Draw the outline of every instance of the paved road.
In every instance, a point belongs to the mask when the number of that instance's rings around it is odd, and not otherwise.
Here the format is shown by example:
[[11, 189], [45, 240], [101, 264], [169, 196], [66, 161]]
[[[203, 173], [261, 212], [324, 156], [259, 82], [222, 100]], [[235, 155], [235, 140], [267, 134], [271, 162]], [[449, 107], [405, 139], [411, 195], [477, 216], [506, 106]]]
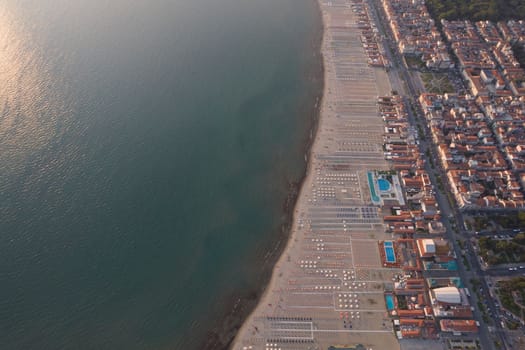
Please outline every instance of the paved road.
[[[447, 230], [447, 234], [448, 238], [452, 244], [457, 255], [458, 269], [459, 274], [467, 288], [472, 291], [471, 296], [471, 304], [475, 307], [474, 316], [475, 320], [480, 322], [480, 330], [479, 335], [480, 341], [484, 349], [490, 350], [495, 348], [493, 340], [489, 336], [489, 326], [483, 321], [483, 316], [478, 307], [478, 294], [474, 292], [474, 287], [471, 282], [471, 279], [479, 279], [482, 288], [478, 292], [481, 298], [481, 302], [485, 304], [489, 313], [489, 318], [499, 320], [499, 316], [497, 310], [494, 300], [489, 293], [489, 288], [485, 280], [486, 272], [481, 267], [470, 241], [468, 232], [462, 230], [464, 221], [463, 214], [455, 205], [451, 205], [446, 194], [447, 189], [445, 188], [444, 192], [436, 191], [436, 198], [444, 218], [453, 218], [452, 222], [456, 223], [454, 229], [450, 220], [445, 219], [444, 224]], [[436, 159], [437, 150], [431, 142], [425, 141], [430, 139], [430, 133], [425, 122], [424, 127], [426, 138], [420, 141], [420, 146], [422, 154], [429, 150], [433, 159]], [[437, 184], [437, 175], [445, 179], [445, 173], [437, 164], [435, 169], [432, 168], [429, 161], [427, 161], [425, 167], [433, 184]], [[510, 349], [500, 323], [496, 321], [493, 326], [495, 332], [493, 333], [502, 345], [504, 349]], [[466, 253], [466, 257], [470, 270], [464, 265], [458, 240], [465, 242], [463, 246]], [[459, 234], [456, 234], [455, 228], [459, 228]], [[415, 116], [411, 115], [411, 120], [415, 120]], [[407, 110], [412, 114], [411, 108]]]
[[[478, 302], [477, 293], [474, 293], [474, 287], [470, 281], [474, 278], [479, 280], [481, 284], [481, 288], [478, 292], [481, 298], [481, 302], [485, 304], [489, 313], [489, 318], [494, 318], [497, 320], [492, 327], [496, 330], [493, 333], [502, 345], [504, 349], [510, 349], [500, 323], [498, 322], [499, 318], [494, 300], [489, 293], [489, 288], [485, 280], [486, 272], [481, 267], [470, 241], [468, 232], [462, 230], [464, 221], [463, 214], [455, 205], [451, 205], [446, 194], [447, 189], [445, 188], [444, 192], [436, 191], [436, 198], [444, 218], [453, 218], [452, 222], [456, 223], [454, 229], [450, 220], [445, 219], [444, 224], [447, 230], [447, 235], [454, 247], [455, 252], [458, 257], [458, 269], [460, 276], [464, 282], [465, 286], [471, 290], [471, 304], [475, 307], [474, 316], [475, 320], [480, 322], [480, 327], [479, 338], [484, 350], [495, 349], [494, 343], [489, 336], [489, 326], [484, 322], [482, 314], [477, 306]], [[425, 122], [424, 127], [426, 138], [420, 141], [420, 146], [422, 154], [429, 150], [433, 159], [436, 159], [437, 150], [431, 142], [425, 141], [430, 139], [430, 133]], [[445, 173], [436, 163], [436, 168], [432, 169], [430, 162], [426, 161], [425, 167], [433, 184], [437, 184], [437, 175], [445, 179]], [[470, 270], [464, 265], [458, 240], [464, 241], [464, 248]], [[456, 235], [455, 227], [460, 229]], [[415, 120], [415, 116], [411, 115], [411, 120]], [[412, 114], [411, 108], [407, 110]]]
[[520, 268], [516, 267], [517, 270], [511, 270], [510, 271], [508, 267], [493, 267], [485, 270], [483, 273], [488, 276], [511, 276], [515, 277], [524, 276], [525, 274], [525, 269]]
[[[399, 93], [406, 95], [405, 102], [415, 105], [419, 90], [411, 75], [397, 50], [394, 49], [394, 42], [389, 28], [383, 25], [386, 21], [379, 0], [372, 0], [374, 15], [378, 19], [375, 23], [381, 23], [379, 29], [385, 38], [384, 46], [388, 57], [393, 66], [390, 72], [393, 88], [395, 87]], [[461, 250], [457, 241], [461, 237], [456, 235], [450, 220], [444, 219], [444, 224], [446, 228], [448, 237], [458, 257], [458, 272], [468, 290], [475, 291], [470, 281], [473, 278], [479, 278], [482, 288], [481, 297], [492, 312], [497, 312], [494, 301], [488, 293], [489, 289], [484, 277], [486, 272], [481, 269], [469, 239], [465, 240], [465, 248], [468, 253], [466, 257], [470, 267], [470, 272], [464, 265], [461, 256]], [[479, 339], [484, 350], [495, 350], [494, 341], [489, 337], [489, 329], [483, 318], [481, 313], [477, 306], [478, 300], [476, 293], [471, 293], [471, 303], [474, 307], [474, 319], [480, 323]], [[436, 198], [444, 218], [453, 217], [457, 228], [463, 228], [464, 219], [462, 214], [457, 207], [450, 205], [446, 194], [437, 191]], [[426, 136], [424, 140], [420, 140], [420, 150], [423, 155], [429, 149], [434, 160], [437, 153], [432, 144], [425, 140], [431, 139], [427, 123], [423, 123]], [[437, 184], [437, 174], [443, 178], [444, 174], [431, 168], [429, 160], [425, 165], [425, 169], [428, 173], [433, 184]], [[509, 348], [499, 322], [495, 322], [496, 336], [503, 345], [504, 350]], [[413, 114], [412, 109], [407, 107], [410, 125], [416, 125], [417, 116]]]
[[[461, 237], [456, 236], [454, 229], [451, 224], [450, 220], [446, 219], [443, 222], [447, 232], [447, 237], [451, 243], [458, 257], [457, 261], [458, 265], [458, 272], [465, 285], [469, 290], [474, 291], [470, 279], [479, 277], [483, 272], [480, 268], [478, 263], [475, 258], [468, 259], [471, 271], [468, 271], [462, 260], [461, 253], [461, 249], [457, 241]], [[480, 323], [480, 327], [479, 338], [484, 350], [489, 350], [494, 349], [493, 341], [488, 337], [489, 330], [483, 319], [482, 315], [477, 306], [478, 300], [476, 293], [471, 293], [471, 305], [475, 307], [474, 312], [474, 319]], [[436, 199], [441, 210], [443, 217], [448, 218], [452, 216], [456, 219], [456, 223], [462, 223], [463, 221], [462, 214], [450, 206], [448, 199], [444, 193], [436, 190]], [[436, 175], [428, 160], [425, 164], [425, 169], [429, 175], [432, 183], [436, 184], [437, 180]], [[431, 149], [429, 144], [425, 141], [421, 139], [420, 144], [422, 154], [425, 154], [427, 149]], [[495, 310], [492, 299], [488, 296], [482, 296], [483, 299], [487, 300], [490, 304], [491, 309]], [[489, 292], [483, 277], [480, 282], [484, 285], [483, 290]], [[410, 119], [414, 120], [415, 116], [411, 115], [412, 111], [408, 109], [410, 115]], [[460, 226], [457, 224], [456, 227]]]

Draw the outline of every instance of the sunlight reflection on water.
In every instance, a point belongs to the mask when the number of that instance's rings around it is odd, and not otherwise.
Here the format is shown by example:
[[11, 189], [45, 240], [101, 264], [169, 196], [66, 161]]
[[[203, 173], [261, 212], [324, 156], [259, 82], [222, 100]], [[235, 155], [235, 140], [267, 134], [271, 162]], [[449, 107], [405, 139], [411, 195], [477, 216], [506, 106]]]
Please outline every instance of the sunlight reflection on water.
[[50, 68], [45, 60], [45, 56], [41, 53], [31, 36], [16, 19], [15, 14], [5, 5], [0, 5], [0, 137], [0, 163], [9, 166], [4, 170], [3, 175], [14, 175], [13, 172], [21, 171], [25, 161], [41, 149], [47, 147], [52, 140], [57, 137], [60, 131], [56, 126], [57, 120], [66, 118], [71, 109], [64, 99], [63, 86], [55, 80]]

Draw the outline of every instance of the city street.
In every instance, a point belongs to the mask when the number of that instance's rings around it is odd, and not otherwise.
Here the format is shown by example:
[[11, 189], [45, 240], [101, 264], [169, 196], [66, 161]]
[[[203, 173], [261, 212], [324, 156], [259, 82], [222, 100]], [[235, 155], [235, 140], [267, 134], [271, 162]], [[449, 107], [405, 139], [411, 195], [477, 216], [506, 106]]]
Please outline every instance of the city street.
[[[499, 341], [503, 349], [511, 349], [507, 342], [499, 320], [499, 315], [494, 300], [489, 293], [489, 288], [485, 280], [485, 275], [495, 275], [499, 273], [503, 275], [509, 275], [512, 271], [499, 269], [486, 271], [482, 270], [469, 238], [469, 232], [464, 231], [464, 221], [462, 213], [456, 207], [450, 205], [447, 195], [440, 191], [436, 191], [436, 199], [444, 218], [452, 218], [455, 224], [455, 228], [449, 219], [442, 220], [447, 232], [447, 237], [454, 248], [457, 257], [459, 275], [467, 288], [472, 291], [470, 299], [471, 304], [474, 308], [474, 319], [480, 323], [479, 339], [484, 350], [496, 349], [493, 338]], [[408, 106], [413, 106], [417, 109], [417, 97], [421, 89], [420, 81], [414, 80], [403, 59], [397, 50], [389, 28], [385, 28], [386, 20], [379, 0], [372, 0], [374, 14], [380, 24], [379, 29], [384, 38], [384, 45], [386, 54], [392, 65], [389, 74], [393, 89], [403, 96]], [[430, 133], [425, 120], [420, 120], [418, 115], [414, 115], [412, 108], [407, 108], [411, 125], [415, 126], [420, 123], [424, 131], [425, 136], [419, 143], [421, 154], [426, 154], [429, 150], [436, 168], [431, 167], [431, 162], [427, 160], [425, 167], [433, 184], [438, 185], [437, 176], [444, 178], [444, 174], [435, 160], [437, 151], [430, 141]], [[478, 292], [482, 301], [487, 307], [489, 317], [496, 321], [490, 327], [483, 321], [483, 316], [478, 307]], [[459, 238], [465, 242], [466, 258], [470, 267], [469, 269], [464, 265], [460, 247], [458, 243]], [[482, 288], [475, 292], [471, 282], [472, 279], [479, 279]], [[462, 229], [456, 233], [456, 228]]]

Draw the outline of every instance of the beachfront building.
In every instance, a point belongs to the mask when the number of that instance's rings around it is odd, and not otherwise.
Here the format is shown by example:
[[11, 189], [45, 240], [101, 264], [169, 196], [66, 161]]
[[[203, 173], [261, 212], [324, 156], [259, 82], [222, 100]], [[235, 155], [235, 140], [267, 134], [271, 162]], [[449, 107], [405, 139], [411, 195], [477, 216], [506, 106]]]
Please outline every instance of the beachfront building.
[[474, 333], [478, 332], [478, 326], [476, 321], [472, 320], [461, 320], [441, 319], [440, 322], [440, 327], [442, 332], [450, 332], [456, 335], [460, 335], [463, 333]]
[[437, 338], [437, 334], [435, 326], [434, 321], [421, 319], [400, 318], [394, 320], [394, 327], [396, 335], [398, 339], [407, 339], [416, 338], [433, 339]]
[[[392, 168], [396, 170], [406, 203], [402, 205], [385, 206], [385, 214], [383, 218], [387, 227], [387, 232], [392, 233], [393, 241], [378, 242], [383, 266], [400, 266], [403, 272], [395, 276], [392, 289], [385, 296], [387, 306], [393, 321], [395, 333], [398, 339], [415, 338], [433, 339], [437, 337], [437, 329], [428, 289], [424, 276], [424, 263], [429, 267], [425, 269], [455, 271], [455, 259], [448, 242], [439, 238], [445, 231], [429, 175], [424, 168], [425, 163], [420, 155], [418, 146], [410, 136], [406, 115], [397, 111], [404, 111], [404, 105], [400, 97], [388, 98], [379, 98], [381, 112], [386, 126], [385, 131], [386, 135], [392, 132], [390, 125], [395, 125], [398, 130], [406, 130], [405, 137], [396, 139], [385, 137], [385, 156], [391, 163]], [[435, 239], [415, 239], [416, 234], [428, 234]]]
[[461, 293], [457, 287], [443, 287], [441, 288], [437, 288], [430, 291], [431, 300], [433, 305], [441, 304], [442, 305], [452, 305], [461, 304]]
[[453, 248], [448, 241], [449, 240], [432, 238], [432, 239], [416, 239], [417, 253], [422, 266], [425, 271], [434, 270], [457, 271], [457, 266], [456, 257]]
[[368, 58], [368, 64], [373, 67], [388, 67], [389, 64], [388, 60], [384, 54], [384, 51], [380, 43], [382, 39], [377, 28], [371, 19], [370, 10], [370, 6], [367, 2], [360, 0], [355, 0], [352, 5], [352, 10], [358, 18], [357, 27], [361, 33], [360, 40], [364, 51]]
[[464, 289], [453, 286], [448, 286], [428, 290], [433, 312], [435, 317], [442, 318], [470, 318], [473, 316], [471, 307], [468, 300], [468, 297]]

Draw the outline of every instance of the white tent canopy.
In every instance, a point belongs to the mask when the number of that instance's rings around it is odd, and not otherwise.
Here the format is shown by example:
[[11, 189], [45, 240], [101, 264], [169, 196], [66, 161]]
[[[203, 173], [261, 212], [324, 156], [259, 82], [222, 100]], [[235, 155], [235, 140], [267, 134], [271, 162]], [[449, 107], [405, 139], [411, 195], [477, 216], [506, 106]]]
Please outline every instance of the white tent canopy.
[[452, 304], [460, 304], [461, 302], [461, 296], [458, 288], [456, 287], [450, 287], [452, 286], [448, 287], [437, 288], [433, 290], [436, 300], [439, 302], [447, 303]]

